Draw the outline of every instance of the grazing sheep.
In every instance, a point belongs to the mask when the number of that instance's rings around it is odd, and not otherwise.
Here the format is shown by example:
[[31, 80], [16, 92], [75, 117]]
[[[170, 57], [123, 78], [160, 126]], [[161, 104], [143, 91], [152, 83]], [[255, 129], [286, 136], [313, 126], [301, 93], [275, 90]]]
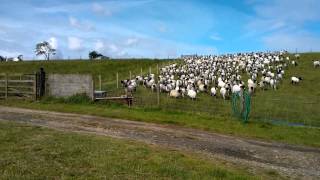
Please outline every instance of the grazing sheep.
[[224, 100], [226, 99], [227, 89], [223, 87], [223, 88], [220, 89], [220, 93]]
[[320, 67], [320, 60], [316, 60], [318, 61], [314, 61], [313, 64], [315, 68]]
[[241, 89], [242, 88], [238, 85], [234, 85], [232, 88], [232, 92], [233, 94], [240, 93]]
[[192, 90], [188, 90], [187, 93], [188, 96], [193, 100], [197, 99], [196, 98], [196, 94], [197, 95], [196, 91]]
[[[195, 55], [183, 57], [183, 63], [167, 65], [160, 68], [160, 73], [157, 78], [154, 74], [149, 74], [145, 76], [138, 76], [133, 80], [127, 80], [129, 84], [127, 86], [128, 90], [142, 83], [145, 88], [148, 88], [154, 91], [159, 88], [160, 93], [166, 93], [170, 96], [175, 98], [187, 96], [194, 100], [198, 93], [204, 93], [208, 92], [210, 86], [210, 96], [216, 96], [220, 93], [219, 98], [228, 99], [232, 93], [241, 93], [247, 87], [250, 94], [255, 93], [257, 86], [258, 86], [263, 90], [269, 87], [276, 90], [284, 76], [284, 72], [291, 64], [297, 66], [298, 57], [293, 61], [285, 54], [285, 51], [277, 52], [240, 53], [234, 54], [201, 56]], [[314, 63], [314, 67], [319, 67], [318, 63]], [[244, 76], [249, 78], [244, 80]], [[245, 85], [245, 80], [248, 80]]]
[[210, 91], [210, 95], [212, 96], [216, 96], [217, 90], [216, 92], [216, 87], [212, 87]]
[[207, 85], [201, 84], [199, 86], [199, 91], [202, 92], [206, 92], [207, 90]]
[[291, 61], [291, 64], [295, 66], [298, 66], [298, 63], [295, 61]]
[[248, 88], [250, 92], [251, 90], [251, 93], [254, 93], [255, 89], [257, 85], [256, 84], [253, 80], [249, 79], [248, 80]]
[[302, 77], [291, 77], [291, 83], [294, 84], [298, 84], [302, 79]]
[[182, 91], [180, 90], [171, 90], [169, 94], [170, 97], [178, 98], [182, 95]]
[[188, 89], [187, 94], [192, 100], [195, 100], [197, 96], [197, 92], [193, 90], [189, 90]]
[[125, 92], [127, 96], [130, 95], [132, 96], [133, 92], [137, 91], [136, 90], [136, 85], [135, 81], [127, 80], [122, 80], [121, 83], [123, 85]]
[[270, 82], [271, 89], [272, 87], [275, 91], [277, 89], [277, 85], [276, 87], [277, 81], [275, 79], [271, 79]]

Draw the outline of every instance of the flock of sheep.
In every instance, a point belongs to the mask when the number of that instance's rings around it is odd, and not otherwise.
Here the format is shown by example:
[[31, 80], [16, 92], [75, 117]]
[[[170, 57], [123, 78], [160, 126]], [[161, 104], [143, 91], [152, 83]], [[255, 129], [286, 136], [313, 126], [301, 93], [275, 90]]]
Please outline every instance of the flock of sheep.
[[[161, 93], [166, 93], [171, 97], [177, 98], [182, 97], [188, 97], [192, 99], [196, 99], [198, 93], [208, 93], [212, 96], [219, 96], [224, 99], [228, 99], [234, 93], [241, 93], [246, 89], [252, 95], [258, 88], [263, 90], [270, 89], [276, 90], [281, 83], [285, 74], [286, 69], [290, 66], [298, 66], [297, 61], [301, 55], [297, 54], [295, 56], [295, 60], [291, 60], [286, 51], [278, 51], [280, 52], [266, 53], [261, 52], [257, 53], [243, 53], [223, 55], [217, 56], [213, 55], [207, 56], [184, 56], [182, 64], [173, 64], [160, 68], [160, 74], [157, 78], [154, 74], [149, 74], [145, 76], [137, 76], [133, 79], [122, 80], [121, 82], [127, 94], [135, 91], [138, 85], [142, 85], [146, 88], [150, 88], [153, 92], [158, 90]], [[300, 77], [291, 77], [291, 84], [297, 84], [303, 79]], [[314, 67], [320, 67], [320, 61], [314, 61]]]

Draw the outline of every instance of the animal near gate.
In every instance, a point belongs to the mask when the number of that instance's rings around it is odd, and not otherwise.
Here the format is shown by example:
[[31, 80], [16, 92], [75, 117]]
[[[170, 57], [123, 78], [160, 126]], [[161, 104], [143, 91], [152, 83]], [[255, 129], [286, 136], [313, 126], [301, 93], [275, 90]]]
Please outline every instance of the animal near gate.
[[0, 98], [5, 99], [13, 98], [26, 99], [31, 99], [35, 100], [39, 97], [37, 89], [37, 74], [0, 74]]

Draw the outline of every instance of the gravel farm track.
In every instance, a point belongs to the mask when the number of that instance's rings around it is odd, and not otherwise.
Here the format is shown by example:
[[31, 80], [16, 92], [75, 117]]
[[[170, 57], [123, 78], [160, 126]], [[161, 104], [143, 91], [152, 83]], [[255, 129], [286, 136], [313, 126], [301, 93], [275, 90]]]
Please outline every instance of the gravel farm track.
[[273, 142], [265, 142], [257, 140], [242, 138], [224, 135], [188, 128], [179, 127], [171, 125], [163, 125], [133, 121], [98, 117], [94, 116], [33, 110], [9, 107], [0, 106], [0, 121], [10, 121], [23, 123], [50, 128], [58, 130], [82, 133], [92, 133], [94, 134], [139, 141], [149, 144], [157, 145], [179, 150], [201, 154], [209, 158], [218, 159], [237, 165], [241, 165], [247, 167], [253, 171], [260, 169], [271, 169], [276, 171], [286, 177], [304, 179], [316, 179], [320, 178], [320, 148], [315, 148], [291, 145]]

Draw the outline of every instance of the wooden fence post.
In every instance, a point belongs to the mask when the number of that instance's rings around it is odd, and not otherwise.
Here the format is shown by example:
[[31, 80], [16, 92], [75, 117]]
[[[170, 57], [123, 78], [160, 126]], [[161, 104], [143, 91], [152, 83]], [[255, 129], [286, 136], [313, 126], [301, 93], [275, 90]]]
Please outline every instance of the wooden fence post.
[[117, 71], [116, 75], [116, 79], [117, 83], [115, 84], [117, 84], [117, 88], [119, 88], [119, 76]]
[[157, 88], [157, 102], [158, 108], [160, 105], [160, 85], [159, 87], [160, 83], [158, 81]]
[[133, 72], [129, 71], [130, 81], [132, 78], [132, 73]]
[[141, 67], [140, 75], [142, 78], [143, 72], [142, 68]]
[[8, 75], [6, 72], [5, 77], [5, 99], [9, 98], [8, 97]]
[[157, 75], [159, 75], [159, 64], [157, 64]]
[[151, 74], [151, 67], [149, 67], [149, 74]]
[[101, 75], [99, 75], [99, 89], [101, 92], [102, 88]]
[[34, 74], [33, 87], [34, 99], [36, 102], [37, 98], [37, 74], [36, 71]]

